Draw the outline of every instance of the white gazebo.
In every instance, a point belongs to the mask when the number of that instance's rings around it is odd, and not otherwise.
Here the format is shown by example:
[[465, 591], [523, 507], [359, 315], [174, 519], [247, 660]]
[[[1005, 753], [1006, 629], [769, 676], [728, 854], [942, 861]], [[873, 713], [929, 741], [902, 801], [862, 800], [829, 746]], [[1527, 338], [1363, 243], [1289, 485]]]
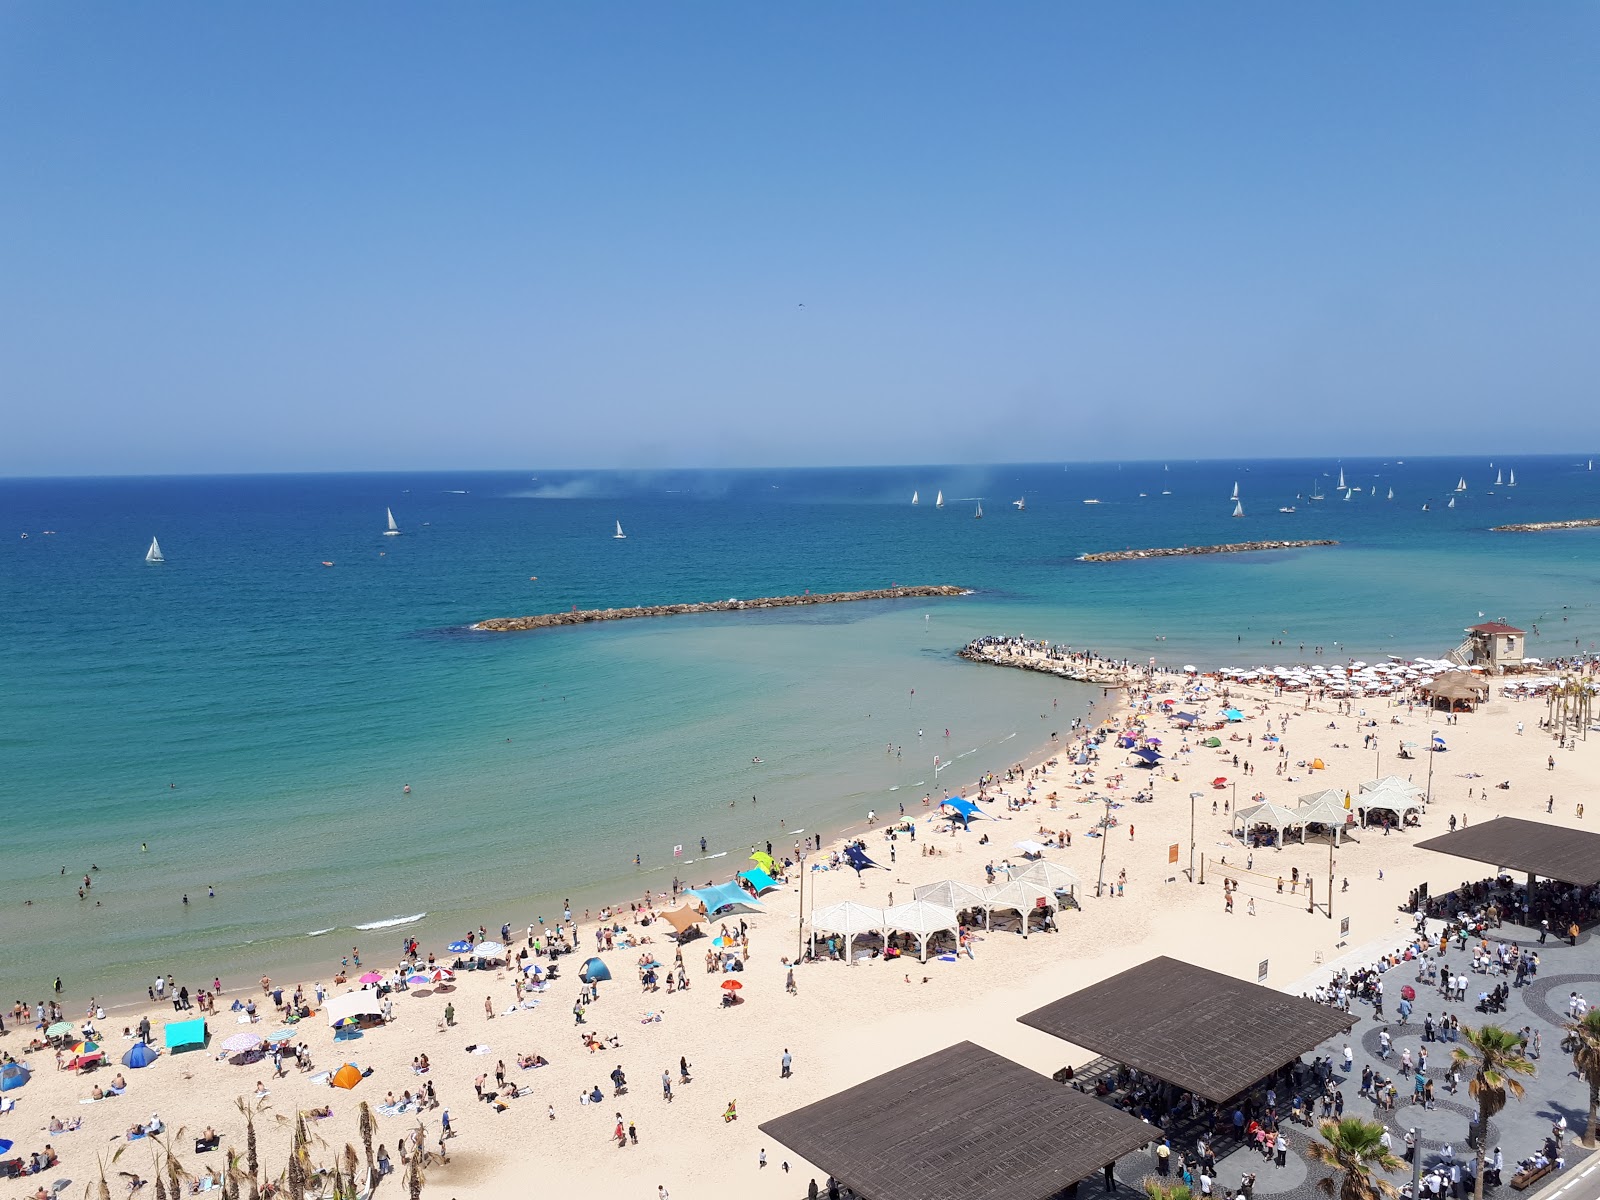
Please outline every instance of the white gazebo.
[[1236, 827], [1242, 825], [1247, 836], [1250, 828], [1257, 825], [1266, 825], [1276, 829], [1279, 845], [1283, 844], [1288, 829], [1299, 826], [1302, 843], [1304, 839], [1304, 821], [1303, 810], [1291, 810], [1270, 802], [1264, 802], [1250, 807], [1237, 809], [1234, 814], [1233, 823]]
[[1372, 793], [1385, 790], [1412, 796], [1419, 796], [1425, 794], [1424, 788], [1393, 774], [1381, 779], [1370, 780], [1360, 784], [1359, 793]]
[[1342, 805], [1345, 798], [1348, 793], [1341, 789], [1329, 788], [1301, 795], [1299, 799], [1301, 808], [1308, 807], [1320, 801], [1329, 800]]
[[952, 909], [959, 913], [963, 909], [980, 910], [984, 912], [985, 928], [988, 926], [988, 895], [984, 888], [952, 880], [919, 886], [913, 890], [913, 898]]
[[1047, 887], [1052, 893], [1065, 892], [1075, 895], [1081, 883], [1076, 873], [1068, 868], [1056, 863], [1041, 860], [1031, 864], [1026, 868], [1016, 874], [1013, 878], [1022, 882], [1033, 882]]
[[1051, 890], [1043, 884], [1028, 880], [1014, 879], [1007, 883], [987, 889], [985, 907], [991, 913], [995, 910], [1009, 910], [1018, 912], [1021, 917], [1023, 937], [1028, 937], [1029, 914], [1042, 909], [1055, 910], [1057, 903]]
[[923, 900], [915, 900], [910, 903], [894, 906], [884, 910], [882, 914], [884, 926], [887, 930], [912, 934], [918, 938], [920, 959], [925, 962], [928, 938], [939, 931], [959, 931], [959, 923], [955, 909]]
[[1400, 825], [1404, 826], [1407, 816], [1414, 814], [1419, 817], [1426, 809], [1422, 798], [1405, 791], [1385, 787], [1362, 794], [1359, 799], [1362, 824], [1366, 823], [1367, 815], [1375, 811], [1385, 811], [1393, 814]]
[[883, 910], [870, 907], [851, 900], [819, 908], [811, 914], [812, 936], [813, 944], [819, 931], [826, 934], [836, 934], [845, 938], [845, 958], [850, 962], [854, 936], [869, 932], [882, 932], [885, 927]]
[[1334, 831], [1335, 844], [1342, 844], [1343, 833], [1353, 814], [1345, 807], [1343, 797], [1338, 793], [1330, 790], [1314, 799], [1303, 801], [1295, 811], [1301, 822], [1322, 824]]

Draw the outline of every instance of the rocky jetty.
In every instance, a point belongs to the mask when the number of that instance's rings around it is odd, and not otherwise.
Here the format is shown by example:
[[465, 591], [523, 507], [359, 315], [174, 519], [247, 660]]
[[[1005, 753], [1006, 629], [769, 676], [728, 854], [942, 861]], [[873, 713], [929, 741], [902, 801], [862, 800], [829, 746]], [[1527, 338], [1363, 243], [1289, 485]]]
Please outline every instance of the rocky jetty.
[[970, 590], [948, 585], [897, 587], [848, 592], [727, 600], [711, 602], [643, 606], [597, 610], [576, 610], [509, 618], [493, 618], [473, 624], [472, 629], [493, 632], [512, 632], [596, 622], [676, 615], [729, 612], [860, 601], [910, 598], [955, 597], [970, 594]]
[[1092, 653], [1020, 637], [989, 636], [972, 640], [957, 653], [959, 657], [973, 662], [1049, 674], [1065, 679], [1108, 687], [1121, 687], [1144, 683], [1148, 678], [1147, 670], [1131, 660], [1114, 660]]
[[1134, 549], [1080, 555], [1079, 562], [1114, 562], [1165, 557], [1240, 553], [1244, 552], [1284, 550], [1337, 545], [1337, 541], [1326, 539], [1309, 540], [1267, 540], [1213, 545]]
[[1536, 532], [1593, 527], [1600, 526], [1600, 517], [1559, 521], [1509, 524], [1492, 527], [1492, 532]]

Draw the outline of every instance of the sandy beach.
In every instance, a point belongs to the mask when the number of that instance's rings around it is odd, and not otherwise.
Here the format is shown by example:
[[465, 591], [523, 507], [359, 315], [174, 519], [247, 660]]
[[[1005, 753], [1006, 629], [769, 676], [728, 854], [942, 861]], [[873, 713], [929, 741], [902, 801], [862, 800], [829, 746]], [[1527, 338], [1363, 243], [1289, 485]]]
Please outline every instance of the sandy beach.
[[[244, 1135], [235, 1099], [268, 1089], [258, 1135], [268, 1175], [283, 1169], [290, 1133], [276, 1118], [331, 1105], [332, 1115], [313, 1124], [324, 1158], [359, 1140], [356, 1107], [432, 1083], [442, 1107], [380, 1118], [377, 1139], [396, 1160], [398, 1139], [422, 1123], [434, 1148], [449, 1110], [448, 1160], [428, 1167], [426, 1194], [470, 1198], [567, 1191], [630, 1197], [796, 1196], [824, 1174], [759, 1134], [758, 1123], [966, 1037], [1045, 1073], [1090, 1057], [1015, 1022], [1016, 1015], [1163, 952], [1250, 979], [1267, 959], [1270, 986], [1293, 988], [1322, 962], [1402, 931], [1401, 904], [1420, 881], [1440, 891], [1488, 870], [1414, 847], [1458, 822], [1511, 814], [1578, 827], [1576, 800], [1600, 781], [1589, 747], [1562, 750], [1536, 729], [1545, 704], [1494, 696], [1453, 725], [1402, 698], [1308, 701], [1305, 694], [1230, 685], [1229, 698], [1247, 717], [1219, 732], [1221, 748], [1206, 748], [1159, 716], [1146, 716], [1146, 732], [1161, 738], [1168, 759], [1152, 773], [1123, 765], [1128, 752], [1102, 745], [1094, 784], [1075, 782], [1064, 716], [1059, 740], [1020, 765], [1023, 778], [984, 789], [991, 821], [975, 820], [970, 832], [936, 833], [937, 808], [906, 800], [918, 837], [886, 841], [887, 813], [853, 831], [885, 870], [806, 872], [806, 909], [848, 899], [875, 906], [910, 900], [915, 886], [949, 878], [981, 886], [987, 864], [1022, 863], [1013, 843], [1066, 830], [1072, 844], [1044, 855], [1079, 874], [1081, 909], [1061, 912], [1058, 933], [976, 932], [973, 959], [922, 964], [911, 958], [797, 965], [795, 994], [785, 993], [786, 963], [799, 949], [797, 871], [750, 917], [748, 965], [733, 977], [705, 973], [705, 939], [683, 946], [689, 991], [643, 993], [636, 974], [640, 947], [602, 954], [614, 977], [575, 1026], [578, 965], [594, 951], [596, 920], [577, 912], [577, 950], [533, 1009], [515, 1009], [515, 970], [460, 974], [454, 990], [395, 994], [392, 1023], [338, 1044], [321, 1011], [297, 1027], [293, 1040], [308, 1044], [316, 1070], [273, 1079], [270, 1059], [239, 1067], [215, 1057], [219, 1044], [245, 1027], [226, 1006], [252, 996], [264, 1015], [247, 1029], [264, 1036], [281, 1027], [259, 986], [225, 980], [209, 1049], [162, 1057], [141, 1071], [117, 1067], [140, 1013], [118, 1010], [99, 1024], [110, 1065], [85, 1078], [55, 1068], [53, 1051], [24, 1053], [30, 1032], [11, 1028], [0, 1048], [35, 1068], [0, 1127], [19, 1155], [53, 1144], [62, 1164], [39, 1178], [11, 1182], [7, 1196], [70, 1177], [74, 1191], [96, 1175], [95, 1155], [128, 1147], [115, 1169], [151, 1173], [148, 1141], [125, 1142], [125, 1130], [157, 1113], [169, 1130], [187, 1129], [180, 1160], [190, 1173], [219, 1169]], [[1292, 808], [1300, 795], [1395, 773], [1423, 785], [1431, 756], [1433, 802], [1418, 829], [1361, 831], [1335, 853], [1334, 920], [1321, 909], [1330, 851], [1319, 842], [1250, 852], [1229, 835], [1231, 806], [1257, 792]], [[473, 1082], [502, 1062], [526, 1093], [500, 1110], [478, 1101]], [[350, 1092], [312, 1079], [348, 1061], [372, 1073]], [[398, 964], [398, 941], [363, 945], [363, 967], [388, 973]], [[1317, 881], [1317, 911], [1308, 913], [1304, 894], [1276, 890], [1294, 869]], [[1447, 732], [1449, 752], [1399, 760], [1401, 741], [1428, 745], [1432, 731]], [[652, 938], [646, 949], [671, 964], [665, 923], [641, 931], [625, 912], [617, 922]], [[1106, 839], [1087, 836], [1106, 809], [1086, 797], [1097, 790], [1119, 802]], [[1205, 885], [1187, 880], [1192, 793], [1196, 856], [1205, 856]], [[222, 1134], [222, 1150], [197, 1155], [188, 1141], [207, 1124]], [[516, 950], [527, 915], [484, 913], [492, 937], [509, 920]], [[121, 1070], [127, 1094], [85, 1104]], [[1153, 701], [1176, 695], [1182, 676], [1157, 675]], [[1235, 911], [1224, 912], [1222, 873], [1241, 881]], [[157, 1046], [172, 1005], [147, 1006]], [[722, 1008], [722, 979], [738, 979], [742, 1004]], [[619, 1114], [638, 1139], [620, 1149], [611, 1136]], [[717, 862], [719, 881], [749, 865], [733, 853]], [[618, 1048], [586, 1051], [581, 1034], [618, 1039]], [[47, 1133], [51, 1118], [83, 1120], [75, 1132]], [[610, 1073], [625, 1070], [630, 1091], [613, 1099]], [[1126, 882], [1094, 896], [1103, 851], [1105, 880]], [[518, 1070], [519, 1055], [542, 1055], [550, 1065]], [[1060, 752], [1026, 797], [1027, 775]], [[1283, 727], [1283, 756], [1260, 739]], [[1154, 787], [1153, 803], [1131, 802], [1138, 787]], [[580, 1105], [580, 1094], [599, 1086], [603, 1102]], [[1122, 728], [1133, 705], [1125, 701], [1110, 719]], [[411, 1069], [419, 1054], [432, 1062], [426, 1078]], [[774, 836], [774, 854], [792, 853], [791, 840]], [[671, 1074], [673, 1100], [662, 1097], [661, 1074]], [[689, 1063], [692, 1083], [680, 1083], [679, 1059]], [[454, 1005], [456, 1026], [443, 1027], [445, 1005]], [[1378, 734], [1377, 751], [1361, 748], [1367, 732]], [[392, 1175], [379, 1194], [403, 1190]], [[1343, 947], [1338, 917], [1352, 922]]]

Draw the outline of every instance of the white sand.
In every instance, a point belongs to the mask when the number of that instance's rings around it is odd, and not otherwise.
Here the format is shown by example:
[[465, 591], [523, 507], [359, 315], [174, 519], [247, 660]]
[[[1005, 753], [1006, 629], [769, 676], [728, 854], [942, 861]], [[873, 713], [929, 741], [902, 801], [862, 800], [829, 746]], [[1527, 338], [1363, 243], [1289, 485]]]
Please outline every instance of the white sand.
[[[641, 996], [632, 967], [638, 950], [606, 955], [616, 977], [588, 1013], [588, 1030], [621, 1036], [621, 1050], [591, 1055], [581, 1047], [571, 1012], [584, 953], [562, 959], [563, 975], [535, 1011], [485, 1019], [485, 994], [503, 1010], [513, 997], [510, 972], [463, 977], [453, 996], [395, 996], [396, 1022], [336, 1048], [321, 1013], [302, 1027], [320, 1069], [350, 1059], [376, 1070], [354, 1093], [313, 1086], [303, 1074], [270, 1082], [274, 1114], [331, 1103], [335, 1115], [315, 1128], [332, 1152], [357, 1139], [355, 1105], [418, 1085], [409, 1061], [425, 1051], [434, 1063], [432, 1078], [459, 1134], [450, 1143], [450, 1161], [429, 1171], [427, 1194], [469, 1198], [548, 1193], [654, 1198], [664, 1182], [673, 1197], [796, 1196], [817, 1171], [762, 1135], [758, 1123], [966, 1037], [1046, 1073], [1090, 1056], [1016, 1023], [1017, 1015], [1154, 955], [1168, 953], [1253, 980], [1258, 960], [1270, 959], [1270, 983], [1284, 987], [1336, 954], [1338, 921], [1305, 911], [1304, 897], [1276, 894], [1274, 876], [1296, 866], [1317, 880], [1319, 905], [1329, 863], [1324, 843], [1256, 852], [1257, 875], [1241, 875], [1244, 851], [1226, 844], [1228, 820], [1211, 812], [1210, 780], [1220, 774], [1291, 808], [1300, 794], [1327, 787], [1351, 790], [1374, 775], [1374, 753], [1362, 751], [1356, 717], [1332, 716], [1332, 701], [1302, 713], [1302, 695], [1276, 701], [1233, 687], [1257, 746], [1225, 741], [1226, 759], [1204, 748], [1158, 774], [1155, 803], [1124, 806], [1106, 844], [1106, 879], [1127, 869], [1124, 899], [1092, 897], [1101, 843], [1085, 836], [1102, 809], [1077, 802], [1061, 766], [1037, 795], [1057, 789], [1061, 798], [957, 837], [900, 839], [894, 870], [816, 875], [816, 905], [852, 898], [873, 905], [910, 900], [914, 885], [949, 877], [981, 885], [984, 863], [1044, 826], [1073, 831], [1073, 845], [1046, 856], [1073, 867], [1087, 883], [1082, 912], [1064, 912], [1059, 935], [993, 934], [978, 943], [976, 961], [808, 965], [796, 970], [799, 996], [786, 996], [780, 956], [795, 954], [797, 893], [792, 885], [768, 895], [766, 912], [750, 919], [752, 957], [740, 979], [745, 1004], [724, 1011], [716, 978], [703, 973], [704, 940], [684, 947], [693, 990]], [[1415, 841], [1444, 832], [1451, 812], [1474, 822], [1511, 814], [1578, 826], [1573, 801], [1597, 783], [1595, 757], [1586, 744], [1566, 753], [1533, 730], [1544, 704], [1495, 700], [1445, 731], [1451, 751], [1434, 756], [1434, 803], [1418, 829], [1386, 837], [1369, 830], [1337, 854], [1337, 875], [1351, 879], [1350, 893], [1334, 896], [1335, 915], [1352, 917], [1351, 946], [1397, 931], [1398, 907], [1421, 879], [1441, 891], [1489, 869], [1415, 849]], [[80, 1106], [92, 1082], [109, 1083], [113, 1068], [85, 1081], [55, 1071], [49, 1053], [30, 1056], [38, 1071], [0, 1127], [19, 1155], [53, 1142], [64, 1163], [42, 1181], [70, 1175], [76, 1189], [93, 1176], [95, 1152], [115, 1148], [127, 1126], [158, 1111], [171, 1128], [215, 1125], [230, 1146], [242, 1147], [242, 1121], [232, 1102], [270, 1073], [270, 1062], [239, 1068], [197, 1051], [130, 1072], [127, 1097]], [[1379, 720], [1383, 771], [1425, 780], [1427, 754], [1405, 763], [1394, 755], [1401, 738], [1428, 745], [1427, 716], [1376, 699], [1353, 704]], [[502, 1057], [532, 1093], [501, 1115], [474, 1101], [472, 1080]], [[1328, 770], [1280, 779], [1260, 745], [1266, 713], [1289, 713], [1289, 761], [1322, 757]], [[1205, 793], [1196, 808], [1197, 850], [1207, 858], [1205, 887], [1186, 881], [1191, 790]], [[290, 1132], [269, 1119], [259, 1130], [263, 1162], [281, 1170]], [[1245, 882], [1234, 915], [1224, 916], [1220, 855]], [[620, 1150], [609, 1139], [617, 1111], [638, 1127], [640, 1143]], [[415, 1117], [382, 1117], [379, 1138], [391, 1152]], [[51, 1115], [85, 1118], [81, 1131], [50, 1137], [40, 1132]], [[1103, 747], [1101, 778], [1120, 769], [1131, 785], [1148, 775], [1118, 766], [1125, 754]], [[149, 1142], [138, 1142], [117, 1166], [150, 1174]], [[632, 1094], [612, 1101], [609, 1072], [621, 1063]], [[519, 1052], [539, 1052], [552, 1064], [536, 1071], [515, 1070]], [[241, 1028], [221, 1012], [213, 1022], [214, 1044]], [[1181, 736], [1157, 718], [1149, 728], [1176, 751]], [[436, 1029], [447, 998], [458, 1009], [458, 1028]], [[578, 1092], [599, 1083], [607, 1100], [580, 1108]], [[871, 855], [888, 864], [880, 828], [867, 834]], [[779, 1059], [786, 1046], [794, 1055], [794, 1078], [779, 1080]], [[1259, 768], [1247, 778], [1231, 765], [1235, 749]], [[661, 1100], [662, 1070], [672, 1070], [676, 1101]], [[678, 1056], [692, 1063], [694, 1083], [677, 1084]], [[27, 1034], [11, 1033], [2, 1045], [20, 1058]], [[115, 1059], [128, 1045], [112, 1033], [104, 1047]], [[639, 1024], [646, 1009], [665, 1011], [661, 1024]], [[728, 1100], [738, 1100], [738, 1122], [721, 1120]], [[486, 1057], [463, 1053], [475, 1041], [493, 1046]], [[157, 1031], [172, 1013], [169, 1005], [151, 1013]], [[183, 1161], [221, 1166], [222, 1152]], [[583, 927], [580, 948], [593, 946], [593, 927]], [[440, 1113], [424, 1114], [433, 1141]], [[673, 947], [659, 940], [654, 948], [669, 962]], [[1543, 813], [1550, 792], [1558, 796], [1553, 816]], [[1483, 788], [1509, 777], [1509, 792]], [[114, 1027], [138, 1020], [119, 1011]], [[946, 853], [924, 858], [925, 843]]]

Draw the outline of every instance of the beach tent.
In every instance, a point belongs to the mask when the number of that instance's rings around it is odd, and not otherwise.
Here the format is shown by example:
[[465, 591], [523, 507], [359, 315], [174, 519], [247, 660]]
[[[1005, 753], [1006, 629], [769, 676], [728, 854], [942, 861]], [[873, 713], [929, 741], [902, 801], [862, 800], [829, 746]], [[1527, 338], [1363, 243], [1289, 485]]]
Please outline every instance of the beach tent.
[[1055, 909], [1056, 903], [1053, 893], [1043, 884], [1019, 878], [986, 890], [985, 906], [989, 911], [1000, 910], [1016, 911], [1021, 915], [1023, 937], [1028, 937], [1029, 918], [1032, 913]]
[[1296, 815], [1305, 823], [1318, 823], [1333, 830], [1336, 844], [1342, 844], [1342, 837], [1351, 815], [1345, 807], [1343, 800], [1335, 790], [1319, 795], [1316, 799], [1300, 804], [1296, 810]]
[[1255, 825], [1267, 825], [1277, 831], [1280, 846], [1284, 840], [1288, 829], [1298, 826], [1304, 843], [1304, 810], [1291, 810], [1269, 802], [1264, 802], [1256, 805], [1236, 810], [1233, 820], [1234, 827], [1242, 827], [1247, 831]]
[[1187, 712], [1179, 712], [1173, 715], [1173, 719], [1182, 724], [1193, 724], [1199, 719], [1195, 714]]
[[913, 899], [926, 901], [958, 911], [965, 909], [980, 909], [984, 910], [986, 926], [988, 921], [987, 894], [982, 887], [951, 880], [916, 887], [913, 891]]
[[382, 1012], [381, 1002], [375, 991], [367, 990], [352, 991], [329, 997], [326, 1002], [325, 1009], [330, 1027], [336, 1026], [342, 1021], [368, 1015], [379, 1016]]
[[681, 937], [701, 922], [703, 918], [690, 907], [686, 906], [660, 913], [661, 919], [665, 920], [675, 931]]
[[121, 1062], [130, 1068], [137, 1069], [148, 1066], [158, 1058], [158, 1051], [143, 1042], [137, 1042], [121, 1057]]
[[1046, 848], [1043, 844], [1031, 839], [1025, 839], [1015, 843], [1013, 847], [1026, 856], [1038, 856], [1043, 854]]
[[1048, 888], [1053, 892], [1062, 892], [1075, 893], [1080, 884], [1080, 879], [1073, 870], [1056, 863], [1041, 860], [1031, 864], [1025, 869], [1013, 877], [1019, 881], [1036, 883]]
[[883, 911], [883, 920], [885, 928], [892, 931], [910, 933], [918, 938], [920, 960], [926, 963], [928, 938], [939, 931], [955, 931], [959, 929], [957, 914], [953, 909], [922, 900], [915, 900], [910, 903], [894, 906]]
[[1421, 815], [1425, 805], [1421, 798], [1397, 789], [1382, 788], [1360, 796], [1361, 818], [1364, 825], [1368, 815], [1374, 812], [1387, 812], [1393, 815], [1402, 826], [1407, 816], [1413, 814]]
[[1321, 789], [1312, 793], [1303, 794], [1299, 798], [1301, 808], [1305, 808], [1326, 800], [1342, 805], [1345, 798], [1345, 793], [1338, 789]]
[[884, 869], [869, 857], [863, 849], [855, 845], [848, 845], [844, 851], [847, 864], [859, 875], [863, 870], [875, 868]]
[[771, 855], [761, 851], [755, 851], [750, 857], [761, 869], [769, 875], [775, 875], [779, 872], [776, 862]]
[[606, 964], [600, 958], [592, 957], [585, 961], [579, 973], [580, 982], [591, 983], [603, 980], [609, 981], [612, 977]]
[[1204, 740], [1203, 745], [1209, 748], [1216, 748], [1221, 746], [1221, 742], [1219, 738], [1213, 736]]
[[0, 1069], [0, 1092], [12, 1090], [26, 1085], [30, 1080], [30, 1069], [22, 1063], [12, 1062]]
[[734, 909], [742, 905], [758, 911], [761, 907], [758, 901], [736, 883], [729, 882], [711, 887], [689, 890], [686, 894], [700, 902], [704, 907], [708, 916], [717, 914], [720, 910]]
[[845, 954], [847, 961], [851, 960], [851, 951], [854, 937], [862, 933], [884, 930], [883, 911], [850, 900], [815, 910], [811, 915], [813, 943], [818, 932], [842, 936], [845, 940]]
[[354, 1063], [347, 1063], [339, 1068], [331, 1078], [332, 1086], [348, 1090], [352, 1089], [360, 1083], [363, 1077], [361, 1070]]
[[167, 1022], [164, 1027], [164, 1040], [166, 1048], [173, 1052], [203, 1047], [208, 1037], [208, 1032], [204, 1018], [199, 1018], [180, 1022]]
[[940, 807], [949, 810], [955, 819], [959, 820], [968, 828], [972, 819], [978, 817], [993, 819], [973, 802], [957, 797], [942, 800]]
[[765, 870], [751, 869], [740, 873], [740, 877], [749, 882], [755, 889], [758, 894], [777, 887], [778, 885]]
[[1417, 796], [1425, 793], [1424, 788], [1398, 776], [1392, 775], [1379, 779], [1370, 780], [1359, 785], [1359, 793], [1371, 793], [1386, 790], [1405, 795]]
[[1141, 749], [1133, 752], [1132, 757], [1140, 761], [1133, 765], [1153, 768], [1159, 764], [1162, 757], [1160, 753], [1153, 749]]
[[1237, 722], [1245, 719], [1241, 711], [1233, 708], [1228, 708], [1223, 711], [1223, 716], [1230, 722]]

